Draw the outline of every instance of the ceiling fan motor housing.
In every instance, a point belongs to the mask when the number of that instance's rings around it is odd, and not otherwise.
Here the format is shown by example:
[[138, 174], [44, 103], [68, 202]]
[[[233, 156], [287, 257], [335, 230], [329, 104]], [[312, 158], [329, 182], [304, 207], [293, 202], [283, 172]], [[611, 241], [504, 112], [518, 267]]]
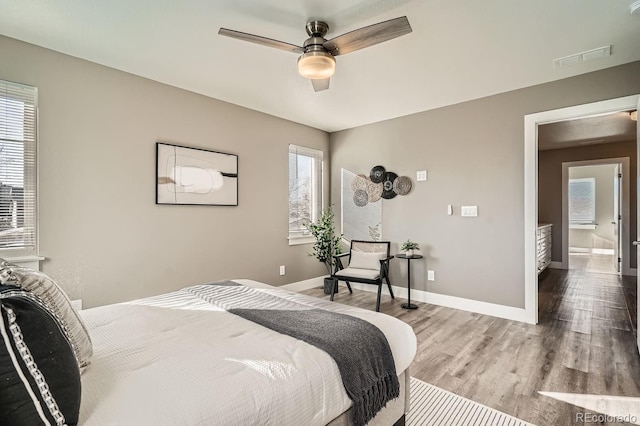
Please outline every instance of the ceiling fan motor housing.
[[306, 32], [310, 37], [303, 43], [304, 52], [298, 59], [298, 69], [300, 74], [304, 77], [312, 79], [324, 79], [329, 78], [335, 73], [335, 59], [332, 54], [328, 52], [324, 45], [326, 41], [325, 36], [329, 28], [325, 22], [319, 21], [312, 21], [306, 24]]

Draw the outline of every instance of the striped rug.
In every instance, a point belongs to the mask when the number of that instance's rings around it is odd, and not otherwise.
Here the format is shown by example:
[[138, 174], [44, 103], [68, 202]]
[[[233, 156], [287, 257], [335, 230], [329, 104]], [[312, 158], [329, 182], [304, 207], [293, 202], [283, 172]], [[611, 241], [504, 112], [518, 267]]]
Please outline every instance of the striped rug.
[[457, 425], [464, 426], [480, 426], [485, 425], [498, 426], [532, 426], [531, 424], [520, 420], [516, 418], [439, 388], [411, 376], [410, 383], [411, 399], [410, 410], [406, 418], [406, 426], [421, 426], [432, 425], [453, 426]]

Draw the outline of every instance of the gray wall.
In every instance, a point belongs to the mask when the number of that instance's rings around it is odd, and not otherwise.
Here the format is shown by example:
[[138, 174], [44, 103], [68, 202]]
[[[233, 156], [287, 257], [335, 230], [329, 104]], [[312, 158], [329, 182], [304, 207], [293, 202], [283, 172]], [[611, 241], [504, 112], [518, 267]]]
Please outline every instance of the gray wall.
[[[40, 253], [48, 259], [42, 263], [43, 270], [57, 280], [72, 298], [82, 298], [88, 307], [174, 290], [188, 285], [226, 278], [251, 278], [277, 285], [323, 275], [322, 264], [307, 256], [310, 246], [288, 246], [288, 143], [294, 143], [322, 149], [328, 159], [329, 138], [327, 133], [98, 65], [0, 36], [0, 78], [35, 86], [39, 88]], [[239, 207], [228, 207], [155, 205], [155, 141], [161, 141], [239, 154]], [[287, 265], [287, 276], [279, 277], [279, 265]]]
[[[630, 157], [630, 239], [634, 240], [637, 234], [637, 176], [636, 141], [622, 142], [553, 150], [540, 151], [538, 158], [538, 175], [539, 221], [553, 224], [552, 241], [562, 242], [562, 163], [566, 162], [590, 160], [605, 158]], [[561, 244], [552, 244], [552, 261], [562, 262], [562, 249]], [[637, 265], [636, 252], [636, 247], [632, 245], [622, 250], [629, 250], [630, 256], [630, 267], [635, 269]]]
[[[426, 259], [413, 263], [412, 276], [415, 288], [443, 294], [516, 307], [524, 309], [524, 170], [524, 115], [532, 113], [640, 93], [640, 62], [532, 87], [331, 134], [331, 200], [339, 208], [340, 198], [340, 169], [346, 168], [355, 173], [368, 173], [372, 166], [380, 164], [400, 175], [410, 176], [414, 182], [414, 189], [409, 195], [383, 201], [383, 237], [397, 244], [409, 238], [420, 243]], [[392, 264], [392, 283], [406, 286], [406, 265], [395, 260]], [[460, 218], [460, 205], [478, 205], [478, 218]], [[415, 182], [416, 170], [429, 170], [429, 181]], [[426, 282], [426, 269], [435, 269], [435, 282]], [[447, 216], [447, 204], [455, 205], [455, 215]]]
[[570, 227], [568, 235], [569, 247], [588, 248], [614, 249], [616, 245], [616, 225], [612, 224], [614, 220], [614, 181], [616, 174], [616, 165], [595, 165], [593, 166], [569, 167], [569, 179], [593, 178], [595, 181], [595, 222], [597, 225], [596, 229], [576, 229]]

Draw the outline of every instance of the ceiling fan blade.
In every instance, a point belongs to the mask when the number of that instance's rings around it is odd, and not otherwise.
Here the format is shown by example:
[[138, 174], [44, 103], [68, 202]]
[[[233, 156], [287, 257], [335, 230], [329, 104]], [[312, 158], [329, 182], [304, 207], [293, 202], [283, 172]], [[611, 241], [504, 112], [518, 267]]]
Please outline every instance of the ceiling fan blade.
[[401, 17], [382, 22], [358, 29], [336, 37], [327, 41], [322, 45], [334, 56], [341, 55], [381, 43], [412, 32], [412, 29], [406, 16]]
[[327, 79], [311, 79], [312, 84], [315, 92], [317, 92], [329, 89], [330, 82], [330, 78], [325, 78]]
[[262, 45], [288, 51], [295, 53], [304, 53], [304, 49], [305, 48], [288, 43], [276, 40], [241, 32], [224, 28], [220, 28], [218, 34], [229, 37]]

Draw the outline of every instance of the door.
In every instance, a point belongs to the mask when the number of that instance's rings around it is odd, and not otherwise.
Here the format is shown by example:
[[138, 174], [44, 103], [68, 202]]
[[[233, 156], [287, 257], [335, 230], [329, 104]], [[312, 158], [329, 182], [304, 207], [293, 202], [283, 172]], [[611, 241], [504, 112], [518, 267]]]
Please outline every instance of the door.
[[623, 173], [621, 164], [617, 164], [614, 172], [613, 189], [614, 200], [613, 207], [613, 219], [612, 223], [614, 227], [615, 244], [614, 249], [614, 260], [616, 263], [616, 272], [620, 274], [621, 273], [622, 251], [622, 237], [621, 232], [622, 208], [621, 204], [622, 198], [621, 192], [622, 186], [622, 173]]
[[[636, 287], [637, 299], [637, 303], [636, 308], [638, 324], [640, 324], [640, 292], [638, 288], [638, 277], [637, 279]], [[637, 153], [637, 157], [640, 158], [640, 125], [639, 127], [636, 120], [636, 135]], [[637, 331], [637, 348], [640, 353], [640, 331]], [[636, 246], [636, 256], [638, 261], [640, 261], [640, 247]], [[636, 112], [640, 111], [640, 97], [637, 102], [636, 108]], [[634, 242], [634, 246], [640, 238], [640, 227], [638, 230], [637, 241]], [[637, 206], [640, 207], [640, 197], [637, 197]], [[637, 174], [640, 179], [640, 168], [638, 168]], [[637, 212], [638, 217], [640, 218], [640, 209], [638, 209]], [[640, 191], [640, 188], [637, 188], [637, 192]]]

